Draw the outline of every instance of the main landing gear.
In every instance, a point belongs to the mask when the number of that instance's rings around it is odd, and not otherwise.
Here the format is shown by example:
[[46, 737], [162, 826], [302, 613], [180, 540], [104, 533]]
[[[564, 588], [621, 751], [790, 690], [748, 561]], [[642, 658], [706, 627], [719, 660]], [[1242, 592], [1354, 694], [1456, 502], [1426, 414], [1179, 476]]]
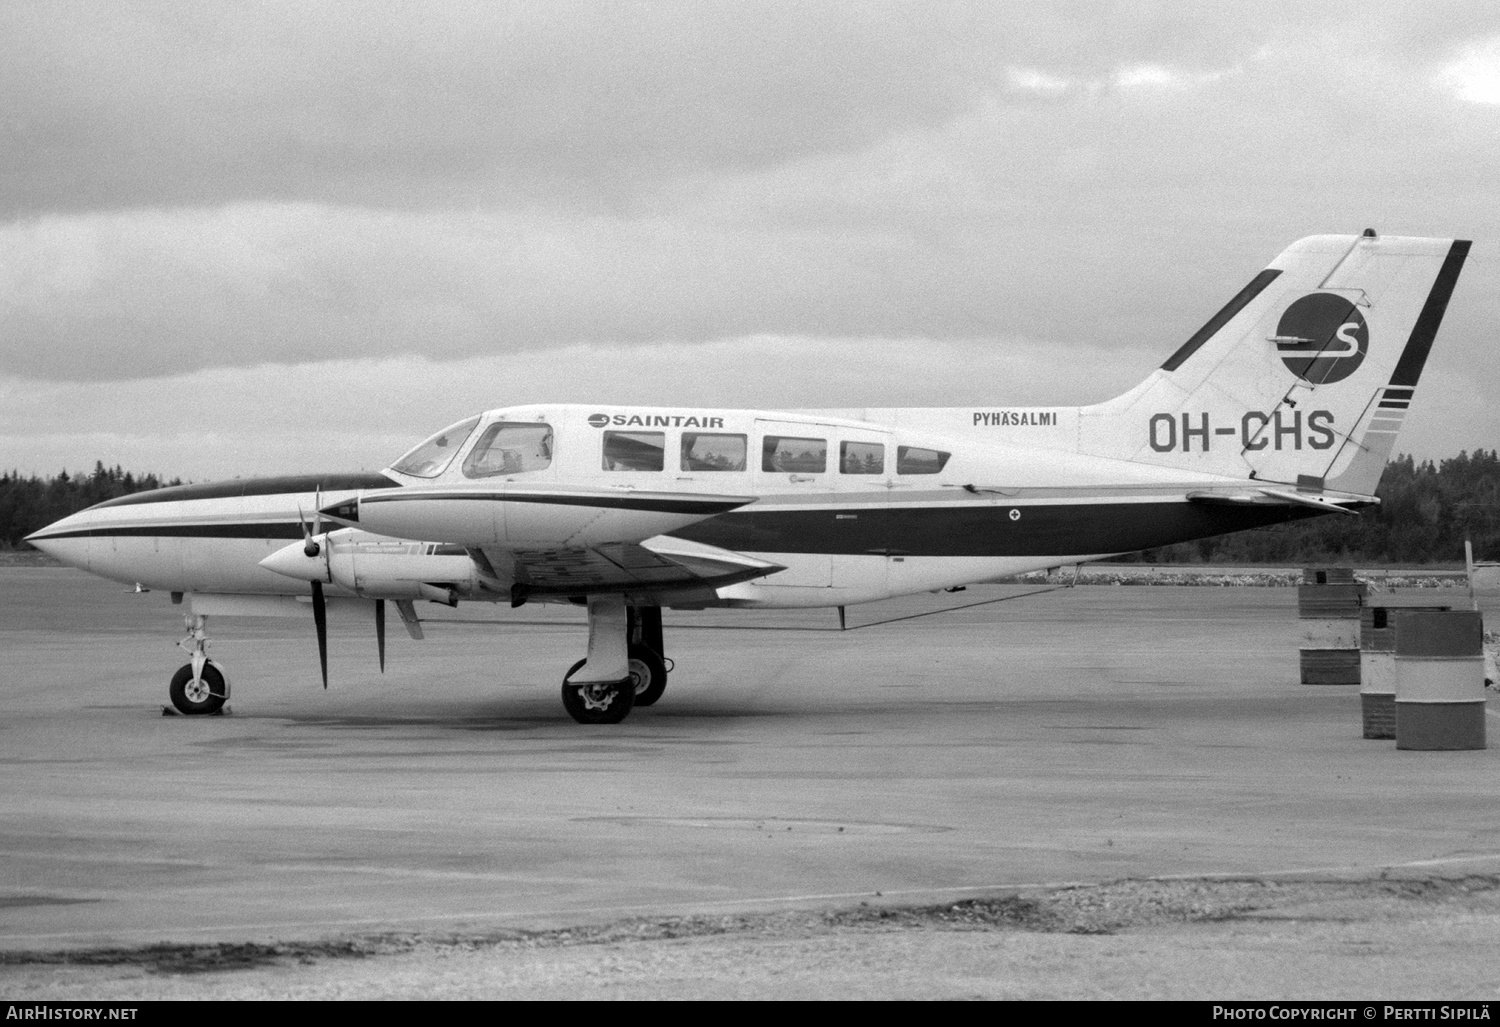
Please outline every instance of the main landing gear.
[[661, 654], [663, 644], [660, 607], [627, 607], [621, 597], [591, 597], [587, 603], [590, 627], [588, 655], [568, 669], [561, 689], [564, 708], [577, 722], [589, 724], [620, 723], [636, 706], [650, 706], [660, 699], [666, 687], [669, 665]]
[[188, 615], [183, 618], [189, 634], [176, 644], [191, 654], [191, 660], [174, 674], [170, 682], [169, 693], [173, 706], [184, 715], [203, 715], [217, 713], [229, 697], [229, 685], [221, 667], [207, 657], [206, 616]]

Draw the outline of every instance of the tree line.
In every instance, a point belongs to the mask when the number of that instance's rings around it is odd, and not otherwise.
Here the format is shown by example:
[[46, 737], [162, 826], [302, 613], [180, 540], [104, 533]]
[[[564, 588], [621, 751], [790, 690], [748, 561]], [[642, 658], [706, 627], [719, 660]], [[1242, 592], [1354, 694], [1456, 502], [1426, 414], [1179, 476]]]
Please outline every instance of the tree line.
[[[1434, 463], [1405, 456], [1389, 461], [1377, 492], [1383, 503], [1357, 517], [1330, 515], [1147, 551], [1131, 559], [1144, 562], [1297, 565], [1328, 562], [1368, 565], [1462, 563], [1465, 539], [1472, 539], [1477, 559], [1500, 559], [1500, 453], [1481, 449]], [[0, 476], [0, 548], [26, 547], [23, 537], [80, 509], [127, 494], [182, 483], [180, 479], [164, 480], [153, 474], [138, 475], [96, 462], [93, 473], [70, 475], [65, 471], [48, 480], [12, 472]]]
[[181, 479], [164, 480], [153, 474], [137, 475], [118, 466], [107, 468], [97, 461], [93, 473], [70, 475], [65, 469], [53, 478], [23, 477], [16, 470], [0, 475], [0, 548], [32, 548], [21, 541], [24, 537], [59, 519], [98, 503], [129, 494], [182, 483]]
[[1476, 559], [1500, 559], [1500, 455], [1481, 449], [1435, 463], [1402, 456], [1388, 462], [1376, 493], [1383, 502], [1357, 516], [1329, 515], [1146, 551], [1133, 559], [1143, 562], [1302, 565], [1327, 562], [1358, 565], [1463, 564], [1465, 539], [1472, 540]]

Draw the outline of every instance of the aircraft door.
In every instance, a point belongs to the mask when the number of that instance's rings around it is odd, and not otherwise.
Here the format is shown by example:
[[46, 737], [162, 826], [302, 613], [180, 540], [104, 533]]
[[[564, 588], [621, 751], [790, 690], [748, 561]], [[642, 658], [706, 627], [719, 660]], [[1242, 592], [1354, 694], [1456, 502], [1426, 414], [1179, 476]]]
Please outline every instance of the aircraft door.
[[776, 537], [766, 543], [776, 554], [770, 558], [785, 564], [787, 569], [768, 579], [768, 584], [828, 589], [833, 583], [833, 555], [829, 543], [829, 525], [833, 516], [829, 507], [836, 481], [835, 456], [838, 430], [832, 426], [806, 422], [786, 422], [756, 419], [751, 455], [755, 469], [754, 478], [761, 503], [777, 511], [764, 517]]
[[836, 437], [832, 426], [804, 423], [777, 422], [757, 419], [756, 454], [759, 491], [763, 496], [781, 493], [819, 493], [830, 489], [832, 480], [831, 451]]
[[835, 588], [855, 593], [853, 600], [885, 594], [889, 572], [892, 519], [890, 515], [890, 488], [895, 452], [888, 435], [875, 431], [842, 429], [839, 434], [834, 455], [837, 468], [830, 522], [832, 557], [832, 583]]

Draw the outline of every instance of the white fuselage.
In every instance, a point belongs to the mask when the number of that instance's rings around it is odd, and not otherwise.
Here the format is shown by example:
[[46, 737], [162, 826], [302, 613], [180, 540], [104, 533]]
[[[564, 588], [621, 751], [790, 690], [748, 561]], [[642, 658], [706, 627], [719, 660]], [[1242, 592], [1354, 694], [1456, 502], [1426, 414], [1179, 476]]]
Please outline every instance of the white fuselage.
[[[300, 595], [307, 587], [260, 564], [313, 529], [315, 512], [363, 497], [366, 522], [378, 510], [386, 519], [371, 532], [341, 532], [344, 575], [331, 577], [333, 594], [409, 599], [420, 582], [439, 582], [458, 599], [505, 599], [503, 569], [481, 587], [463, 547], [531, 551], [608, 542], [652, 521], [570, 498], [570, 491], [593, 496], [738, 497], [728, 512], [663, 519], [643, 545], [695, 546], [754, 558], [785, 569], [717, 589], [715, 603], [740, 606], [799, 607], [845, 605], [976, 582], [1254, 525], [1224, 524], [1185, 498], [1189, 489], [1222, 486], [1226, 479], [1069, 451], [1072, 410], [1009, 411], [1016, 429], [996, 437], [1000, 419], [963, 412], [869, 412], [873, 420], [815, 413], [558, 405], [497, 409], [441, 433], [379, 475], [313, 476], [184, 487], [127, 497], [75, 514], [37, 533], [32, 542], [67, 563], [118, 581], [189, 594]], [[376, 500], [438, 493], [488, 496], [486, 535], [477, 539], [432, 520], [401, 521], [417, 506]], [[450, 502], [443, 515], [466, 524], [462, 503]]]

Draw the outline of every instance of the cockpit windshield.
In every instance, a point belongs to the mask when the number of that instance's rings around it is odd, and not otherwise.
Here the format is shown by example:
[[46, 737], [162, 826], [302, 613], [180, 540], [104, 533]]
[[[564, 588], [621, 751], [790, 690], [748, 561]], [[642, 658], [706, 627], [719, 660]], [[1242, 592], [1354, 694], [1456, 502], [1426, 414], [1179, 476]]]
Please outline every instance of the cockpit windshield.
[[392, 470], [407, 475], [424, 478], [433, 478], [442, 474], [479, 422], [480, 418], [475, 416], [447, 428], [411, 450], [392, 466]]

